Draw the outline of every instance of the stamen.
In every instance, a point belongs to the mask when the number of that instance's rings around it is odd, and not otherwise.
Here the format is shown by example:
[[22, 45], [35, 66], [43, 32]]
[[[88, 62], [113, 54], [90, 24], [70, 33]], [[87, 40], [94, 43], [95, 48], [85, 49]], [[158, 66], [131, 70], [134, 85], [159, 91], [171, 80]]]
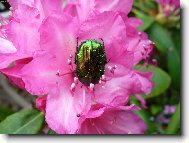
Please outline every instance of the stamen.
[[71, 59], [68, 59], [68, 65], [71, 65], [71, 61], [72, 63]]
[[153, 65], [157, 66], [157, 60], [156, 59], [152, 59], [152, 61]]
[[56, 75], [59, 76], [60, 76], [60, 71], [58, 69]]
[[79, 117], [82, 115], [78, 114], [75, 116]]
[[146, 54], [143, 52], [141, 52], [141, 55], [144, 56]]
[[101, 81], [106, 81], [106, 79], [105, 75], [102, 75], [101, 79], [103, 80]]
[[114, 71], [113, 67], [109, 66], [108, 68], [111, 73], [114, 73]]
[[150, 40], [149, 39], [149, 44], [151, 44], [155, 45], [155, 43]]
[[74, 83], [77, 84], [78, 84], [78, 78], [76, 77], [74, 77]]
[[94, 84], [92, 83], [90, 83], [90, 89], [93, 90], [94, 90]]
[[71, 86], [70, 90], [73, 92], [75, 91], [75, 87], [76, 87], [75, 83], [72, 83]]
[[117, 67], [117, 65], [112, 66], [114, 67], [109, 66], [108, 68], [111, 73], [114, 74], [114, 71]]
[[154, 43], [150, 40], [149, 39], [149, 44], [150, 44]]
[[70, 56], [71, 59], [73, 57], [71, 53]]

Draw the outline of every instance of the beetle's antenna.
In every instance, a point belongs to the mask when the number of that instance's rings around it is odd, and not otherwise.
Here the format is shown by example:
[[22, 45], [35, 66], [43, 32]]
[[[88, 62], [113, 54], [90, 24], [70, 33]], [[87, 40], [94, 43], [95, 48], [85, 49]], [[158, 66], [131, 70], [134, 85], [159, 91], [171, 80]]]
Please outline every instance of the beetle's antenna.
[[100, 40], [102, 41], [103, 47], [104, 45], [104, 41], [101, 37]]
[[78, 44], [78, 40], [79, 38], [77, 36], [77, 46], [76, 49], [78, 53], [79, 48]]

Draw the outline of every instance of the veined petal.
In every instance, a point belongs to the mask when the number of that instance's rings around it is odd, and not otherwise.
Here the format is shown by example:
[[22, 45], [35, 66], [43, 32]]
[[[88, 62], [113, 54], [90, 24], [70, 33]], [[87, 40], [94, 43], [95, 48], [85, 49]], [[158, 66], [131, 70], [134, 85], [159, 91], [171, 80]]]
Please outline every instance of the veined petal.
[[29, 6], [33, 6], [34, 2], [34, 0], [10, 0], [7, 2], [9, 2], [11, 6], [14, 10], [17, 9], [20, 4], [25, 4]]
[[[116, 106], [125, 104], [127, 103], [129, 99], [131, 94], [140, 91], [140, 84], [136, 81], [138, 80], [133, 78], [133, 73], [131, 72], [127, 73], [127, 72], [121, 76], [116, 76], [116, 72], [115, 70], [115, 75], [112, 76], [112, 79], [111, 77], [107, 77], [107, 80], [105, 84], [104, 85], [100, 85], [100, 84], [95, 86], [95, 101], [104, 105]], [[117, 69], [120, 70], [119, 68]], [[117, 66], [119, 67], [119, 65]], [[108, 80], [109, 79], [111, 80]]]
[[34, 52], [40, 49], [39, 42], [39, 35], [38, 30], [40, 22], [40, 20], [36, 17], [38, 16], [38, 12], [37, 9], [24, 4], [19, 4], [18, 7], [19, 8], [15, 10], [13, 16], [15, 17], [11, 19], [8, 24], [4, 25], [2, 30], [3, 32], [4, 30], [3, 35], [5, 38], [7, 40], [13, 43], [13, 44], [17, 50], [17, 52], [13, 53], [5, 54], [0, 55], [0, 68], [5, 68], [12, 62], [19, 59], [26, 58], [33, 56]]
[[81, 126], [80, 131], [79, 129], [79, 134], [143, 134], [144, 132], [147, 128], [143, 120], [142, 120], [132, 112], [128, 111], [117, 111], [113, 110], [113, 111], [110, 110], [105, 112], [100, 116], [98, 118], [90, 119], [85, 120]]
[[34, 1], [35, 6], [40, 12], [42, 18], [43, 18], [47, 17], [53, 13], [60, 13], [62, 11], [63, 7], [63, 0], [34, 0], [35, 2]]
[[147, 72], [139, 73], [140, 72], [136, 73], [136, 75], [138, 79], [140, 82], [141, 86], [141, 90], [146, 94], [150, 94], [154, 84], [151, 82], [151, 80], [153, 73], [151, 72]]
[[39, 54], [29, 63], [24, 66], [21, 71], [20, 74], [25, 84], [25, 89], [32, 94], [37, 95], [41, 95], [48, 94], [52, 87], [56, 86], [56, 83], [59, 82], [60, 79], [61, 78], [56, 75], [57, 74], [57, 70], [60, 69], [57, 62], [56, 61], [53, 57], [46, 54]]
[[133, 4], [133, 0], [102, 0], [104, 1], [100, 0], [95, 0], [95, 9], [96, 9], [101, 12], [108, 11], [117, 11], [122, 12], [127, 15], [131, 10]]
[[98, 0], [92, 0], [88, 1], [84, 0], [77, 0], [74, 2], [73, 2], [69, 0], [66, 7], [64, 11], [78, 17], [80, 21], [84, 21], [89, 18], [89, 17], [95, 13], [102, 13], [106, 11], [118, 12], [122, 12], [127, 15], [130, 11], [132, 7], [133, 1], [133, 0]]
[[86, 94], [85, 90], [79, 87], [78, 86], [73, 94], [70, 88], [71, 83], [70, 78], [65, 77], [62, 81], [62, 85], [59, 85], [59, 87], [55, 89], [49, 94], [47, 98], [46, 113], [46, 121], [49, 127], [55, 131], [60, 134], [73, 134], [77, 132], [80, 127], [80, 123], [79, 119], [84, 115], [86, 115], [86, 114], [90, 108], [91, 104], [91, 100], [90, 95]]
[[51, 53], [52, 57], [53, 55], [57, 61], [57, 63], [62, 64], [63, 67], [68, 69], [70, 68], [67, 62], [71, 54], [73, 57], [75, 54], [76, 49], [77, 45], [77, 39], [78, 23], [77, 19], [74, 18], [69, 15], [65, 14], [61, 15], [54, 15], [50, 16], [44, 21], [39, 30], [40, 34], [40, 42], [41, 48], [49, 53]]

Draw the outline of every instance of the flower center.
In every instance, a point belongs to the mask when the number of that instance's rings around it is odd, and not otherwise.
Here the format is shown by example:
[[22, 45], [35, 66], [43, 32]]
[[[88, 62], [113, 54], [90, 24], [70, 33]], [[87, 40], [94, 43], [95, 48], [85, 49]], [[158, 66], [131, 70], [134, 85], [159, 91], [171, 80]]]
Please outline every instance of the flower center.
[[92, 87], [94, 83], [95, 84], [99, 83], [100, 80], [105, 71], [105, 64], [107, 63], [105, 49], [104, 44], [102, 38], [102, 43], [99, 42], [95, 40], [93, 40], [89, 39], [91, 40], [86, 40], [82, 42], [79, 46], [79, 48], [77, 45], [77, 49], [75, 55], [76, 73], [77, 76], [80, 82], [87, 86], [88, 86]]

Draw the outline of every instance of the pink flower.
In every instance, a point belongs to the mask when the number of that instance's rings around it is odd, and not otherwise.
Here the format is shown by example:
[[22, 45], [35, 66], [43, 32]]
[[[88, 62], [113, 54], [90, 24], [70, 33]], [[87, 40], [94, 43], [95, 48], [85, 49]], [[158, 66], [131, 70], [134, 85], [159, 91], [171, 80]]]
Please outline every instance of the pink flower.
[[[100, 0], [93, 0], [88, 3], [83, 0], [77, 0], [74, 2], [69, 1], [65, 8], [61, 12], [61, 6], [60, 1], [53, 2], [42, 0], [38, 0], [29, 4], [13, 3], [13, 18], [20, 22], [10, 21], [6, 26], [11, 34], [5, 38], [14, 44], [18, 51], [15, 55], [3, 55], [6, 63], [3, 67], [14, 61], [14, 66], [0, 70], [4, 74], [16, 84], [25, 89], [32, 94], [40, 96], [36, 102], [36, 107], [46, 113], [46, 121], [49, 127], [58, 133], [63, 134], [73, 134], [77, 133], [86, 134], [96, 133], [113, 134], [144, 133], [146, 126], [144, 122], [131, 111], [139, 108], [133, 105], [125, 106], [128, 102], [131, 95], [139, 95], [143, 93], [149, 94], [153, 86], [151, 79], [152, 73], [148, 72], [140, 72], [132, 68], [142, 60], [146, 60], [153, 47], [153, 43], [150, 41], [145, 33], [137, 31], [136, 27], [142, 24], [139, 19], [126, 17], [132, 7], [132, 0], [119, 0], [117, 1], [109, 0], [105, 2]], [[77, 36], [78, 38], [78, 45], [89, 39], [94, 39], [99, 43], [104, 44], [105, 51], [105, 55], [107, 59], [107, 64], [105, 64], [105, 72], [101, 77], [98, 84], [90, 83], [90, 86], [83, 84], [75, 71], [77, 65], [74, 62], [77, 44]], [[24, 10], [30, 17], [20, 15]], [[23, 34], [19, 35], [23, 28]], [[44, 99], [42, 95], [48, 95]], [[112, 124], [109, 122], [115, 118]], [[12, 24], [16, 26], [11, 27]], [[102, 37], [103, 41], [100, 40]]]
[[172, 15], [175, 16], [179, 15], [180, 13], [180, 0], [156, 0], [160, 5], [164, 13], [168, 16]]
[[166, 105], [164, 108], [164, 114], [173, 114], [176, 110], [176, 106], [174, 105]]

